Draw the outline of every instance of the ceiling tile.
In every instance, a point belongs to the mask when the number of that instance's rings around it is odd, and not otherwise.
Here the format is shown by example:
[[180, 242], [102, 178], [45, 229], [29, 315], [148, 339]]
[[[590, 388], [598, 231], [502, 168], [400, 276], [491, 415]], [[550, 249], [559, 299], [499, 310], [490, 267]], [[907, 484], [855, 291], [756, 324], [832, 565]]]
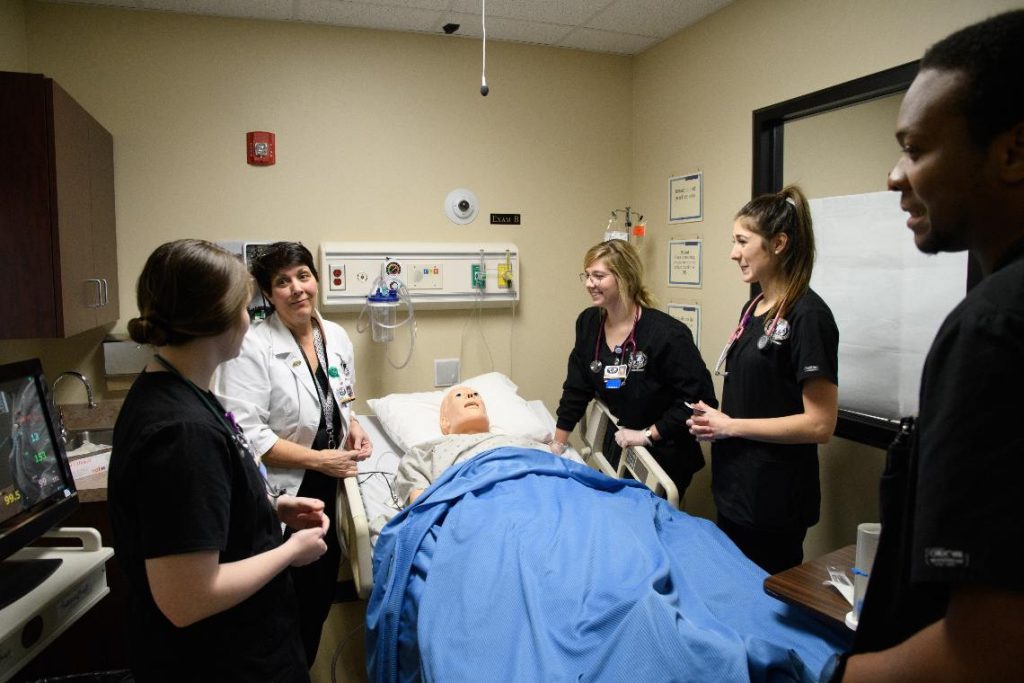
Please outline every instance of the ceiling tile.
[[291, 3], [274, 0], [137, 0], [137, 7], [145, 9], [168, 11], [205, 15], [264, 19], [271, 20], [287, 20], [291, 18]]
[[605, 52], [629, 55], [636, 54], [657, 43], [660, 39], [651, 37], [581, 28], [572, 31], [560, 41], [560, 46], [577, 49], [599, 52]]
[[[544, 45], [557, 45], [560, 39], [573, 29], [563, 25], [495, 17], [488, 14], [486, 22], [488, 40], [495, 40], [528, 43]], [[483, 36], [480, 15], [453, 13], [446, 15], [447, 20], [460, 25], [457, 36], [479, 39]], [[436, 28], [440, 33], [440, 25]]]
[[436, 11], [409, 7], [398, 7], [391, 5], [362, 3], [333, 0], [296, 0], [294, 18], [301, 21], [386, 30], [424, 32], [440, 31], [438, 24], [440, 14]]
[[[569, 26], [583, 26], [585, 22], [615, 0], [486, 0], [486, 12], [488, 17], [529, 20], [535, 22], [563, 24]], [[453, 0], [452, 9], [463, 13], [481, 15], [482, 0]]]
[[728, 4], [732, 0], [616, 0], [582, 25], [589, 28], [659, 37], [664, 39]]
[[54, 4], [81, 4], [94, 5], [109, 6], [127, 8], [137, 8], [137, 4], [136, 0], [40, 0], [38, 1]]
[[[488, 34], [490, 39], [622, 54], [637, 54], [733, 1], [729, 0], [487, 0], [486, 10]], [[480, 22], [483, 0], [40, 0], [44, 2], [66, 2], [206, 15], [274, 20], [287, 20], [385, 30], [441, 34], [446, 23], [461, 24], [457, 36], [475, 38], [482, 37]]]

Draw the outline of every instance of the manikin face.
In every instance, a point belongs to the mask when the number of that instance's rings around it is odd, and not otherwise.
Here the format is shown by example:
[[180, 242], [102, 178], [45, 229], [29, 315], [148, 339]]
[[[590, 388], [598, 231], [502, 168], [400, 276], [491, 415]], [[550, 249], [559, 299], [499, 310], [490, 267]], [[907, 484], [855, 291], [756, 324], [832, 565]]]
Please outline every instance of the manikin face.
[[458, 385], [451, 388], [442, 401], [440, 409], [440, 426], [443, 434], [470, 434], [487, 432], [490, 428], [489, 420], [483, 400], [475, 390], [467, 386]]
[[271, 282], [271, 291], [263, 293], [274, 307], [276, 313], [288, 328], [294, 330], [309, 324], [314, 308], [318, 290], [317, 281], [308, 266], [300, 265], [283, 269], [275, 274]]
[[621, 295], [617, 279], [610, 271], [604, 259], [597, 259], [588, 265], [584, 272], [585, 277], [584, 284], [595, 305], [607, 308], [619, 301]]
[[888, 177], [888, 189], [900, 193], [900, 207], [908, 213], [907, 227], [913, 232], [915, 244], [921, 252], [959, 251], [967, 248], [972, 227], [977, 221], [977, 208], [986, 204], [986, 151], [978, 149], [971, 139], [962, 105], [958, 101], [962, 89], [966, 87], [965, 76], [957, 71], [926, 69], [918, 74], [905, 95], [898, 114], [896, 138], [901, 148], [900, 157]]

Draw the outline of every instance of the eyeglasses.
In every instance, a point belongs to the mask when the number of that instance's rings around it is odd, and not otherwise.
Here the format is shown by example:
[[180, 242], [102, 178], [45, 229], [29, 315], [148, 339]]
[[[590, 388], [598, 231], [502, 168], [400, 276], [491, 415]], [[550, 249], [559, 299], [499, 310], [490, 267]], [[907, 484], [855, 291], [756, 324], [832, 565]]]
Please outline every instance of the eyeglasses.
[[578, 276], [582, 284], [590, 281], [599, 286], [603, 280], [608, 277], [609, 273], [595, 272], [590, 273], [582, 272]]

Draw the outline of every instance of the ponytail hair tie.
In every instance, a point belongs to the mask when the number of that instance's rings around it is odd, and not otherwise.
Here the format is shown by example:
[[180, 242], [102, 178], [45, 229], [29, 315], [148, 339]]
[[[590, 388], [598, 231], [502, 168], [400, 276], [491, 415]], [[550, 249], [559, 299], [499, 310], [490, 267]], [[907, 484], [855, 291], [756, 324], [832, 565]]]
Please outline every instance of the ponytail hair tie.
[[792, 206], [796, 207], [796, 203], [794, 199], [791, 197], [787, 196], [784, 200]]

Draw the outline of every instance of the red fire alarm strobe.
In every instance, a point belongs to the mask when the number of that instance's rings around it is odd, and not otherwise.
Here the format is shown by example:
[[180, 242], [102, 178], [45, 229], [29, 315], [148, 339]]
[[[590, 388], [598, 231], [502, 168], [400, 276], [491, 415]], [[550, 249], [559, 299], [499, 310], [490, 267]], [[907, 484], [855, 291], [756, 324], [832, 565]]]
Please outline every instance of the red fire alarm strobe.
[[273, 165], [275, 162], [275, 134], [270, 132], [260, 131], [247, 132], [247, 160], [249, 165]]

